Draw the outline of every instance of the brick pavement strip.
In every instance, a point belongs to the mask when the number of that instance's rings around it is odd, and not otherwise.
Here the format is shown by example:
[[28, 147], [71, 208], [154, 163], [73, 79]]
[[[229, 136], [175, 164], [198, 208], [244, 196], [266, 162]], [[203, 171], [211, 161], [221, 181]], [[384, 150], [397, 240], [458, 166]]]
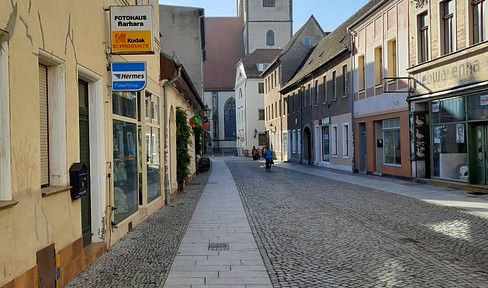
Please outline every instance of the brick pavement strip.
[[191, 218], [206, 184], [210, 173], [206, 172], [198, 175], [185, 187], [185, 193], [178, 195], [171, 205], [163, 207], [149, 217], [111, 247], [109, 251], [103, 255], [67, 286], [74, 288], [83, 287], [110, 288], [115, 287], [119, 288], [132, 287], [162, 287], [169, 273], [172, 264]]
[[241, 160], [226, 160], [236, 182], [261, 253], [274, 287], [487, 287], [488, 247], [488, 219], [472, 215], [460, 209], [435, 205], [411, 198], [361, 186], [276, 167], [270, 173], [266, 173], [260, 162]]

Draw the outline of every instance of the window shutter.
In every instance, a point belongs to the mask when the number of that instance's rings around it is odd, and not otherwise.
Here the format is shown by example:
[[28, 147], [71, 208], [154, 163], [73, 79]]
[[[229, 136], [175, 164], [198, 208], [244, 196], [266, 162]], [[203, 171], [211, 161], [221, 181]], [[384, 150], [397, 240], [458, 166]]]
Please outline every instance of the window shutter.
[[39, 64], [39, 98], [40, 120], [40, 160], [41, 182], [41, 186], [49, 186], [49, 129], [48, 106], [48, 97], [47, 74], [47, 66]]

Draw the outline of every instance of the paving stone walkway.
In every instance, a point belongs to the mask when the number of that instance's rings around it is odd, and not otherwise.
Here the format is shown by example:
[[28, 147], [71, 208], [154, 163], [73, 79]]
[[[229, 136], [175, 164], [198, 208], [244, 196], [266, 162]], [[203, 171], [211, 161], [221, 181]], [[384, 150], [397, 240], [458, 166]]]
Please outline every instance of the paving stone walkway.
[[251, 230], [233, 178], [226, 164], [221, 160], [213, 160], [212, 165], [211, 175], [189, 225], [174, 261], [164, 287], [169, 288], [229, 287], [234, 288], [261, 288], [272, 287], [271, 282]]

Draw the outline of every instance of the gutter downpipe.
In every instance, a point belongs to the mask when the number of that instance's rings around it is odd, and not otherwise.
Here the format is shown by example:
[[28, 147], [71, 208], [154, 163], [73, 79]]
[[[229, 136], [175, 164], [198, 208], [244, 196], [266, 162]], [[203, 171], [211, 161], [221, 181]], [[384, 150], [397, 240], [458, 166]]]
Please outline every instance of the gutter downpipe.
[[170, 189], [169, 185], [168, 164], [168, 153], [169, 155], [168, 146], [169, 137], [168, 132], [168, 122], [167, 115], [168, 117], [167, 104], [167, 88], [181, 77], [181, 72], [182, 66], [180, 63], [176, 63], [177, 69], [177, 75], [172, 79], [167, 82], [163, 85], [163, 121], [164, 133], [165, 137], [164, 146], [164, 158], [163, 156], [164, 161], [163, 165], [165, 170], [164, 173], [164, 182], [165, 204], [170, 206]]
[[355, 170], [355, 137], [354, 128], [355, 128], [354, 119], [354, 75], [353, 71], [355, 71], [354, 50], [354, 40], [357, 33], [349, 28], [347, 28], [347, 30], [351, 36], [350, 51], [350, 55], [351, 67], [350, 72], [351, 78], [350, 82], [351, 100], [351, 118], [352, 124], [351, 122], [352, 127], [351, 131], [352, 145], [352, 172], [356, 171]]

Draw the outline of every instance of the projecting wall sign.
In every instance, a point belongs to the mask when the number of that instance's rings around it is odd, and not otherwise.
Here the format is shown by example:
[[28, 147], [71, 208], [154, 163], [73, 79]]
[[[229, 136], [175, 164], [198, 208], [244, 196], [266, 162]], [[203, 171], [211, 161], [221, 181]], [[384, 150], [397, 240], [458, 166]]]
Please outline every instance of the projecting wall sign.
[[146, 84], [146, 62], [122, 62], [118, 63], [111, 63], [112, 77], [112, 91], [139, 91], [145, 88]]
[[153, 25], [152, 6], [110, 6], [111, 28], [111, 49], [112, 53], [117, 54], [146, 53], [153, 53]]

